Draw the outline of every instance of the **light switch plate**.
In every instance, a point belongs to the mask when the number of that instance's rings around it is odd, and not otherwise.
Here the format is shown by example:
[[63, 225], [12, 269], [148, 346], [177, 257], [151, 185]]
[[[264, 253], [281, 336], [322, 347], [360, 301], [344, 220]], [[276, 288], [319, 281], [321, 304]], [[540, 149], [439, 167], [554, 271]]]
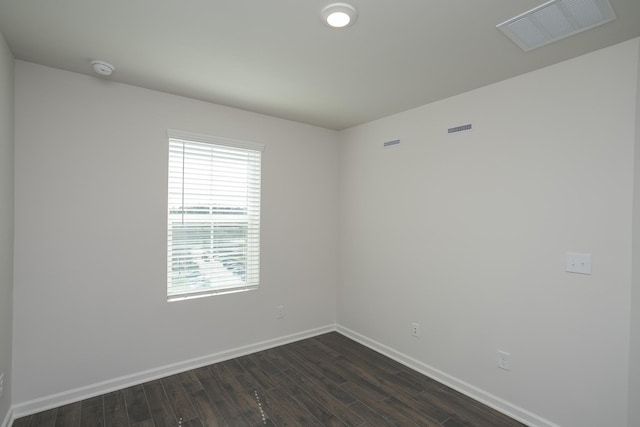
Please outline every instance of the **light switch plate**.
[[591, 273], [591, 254], [579, 253], [575, 253], [569, 252], [566, 256], [566, 272], [590, 275]]

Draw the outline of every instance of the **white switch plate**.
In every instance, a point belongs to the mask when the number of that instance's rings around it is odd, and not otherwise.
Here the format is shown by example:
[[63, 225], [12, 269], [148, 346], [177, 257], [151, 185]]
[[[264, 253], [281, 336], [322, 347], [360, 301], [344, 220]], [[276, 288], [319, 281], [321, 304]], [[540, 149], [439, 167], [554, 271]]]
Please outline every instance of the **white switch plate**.
[[575, 253], [569, 252], [566, 256], [566, 272], [590, 275], [591, 273], [591, 254], [579, 253]]

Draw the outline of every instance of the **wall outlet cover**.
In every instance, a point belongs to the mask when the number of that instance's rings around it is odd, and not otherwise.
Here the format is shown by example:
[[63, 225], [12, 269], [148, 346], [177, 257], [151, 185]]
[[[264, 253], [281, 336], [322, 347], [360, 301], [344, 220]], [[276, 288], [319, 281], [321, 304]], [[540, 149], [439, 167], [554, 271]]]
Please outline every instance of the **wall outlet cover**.
[[500, 350], [498, 350], [498, 355], [497, 364], [498, 368], [508, 371], [510, 371], [510, 353], [505, 352]]
[[417, 337], [421, 336], [420, 335], [420, 326], [419, 324], [414, 322], [411, 326], [411, 332], [412, 336]]

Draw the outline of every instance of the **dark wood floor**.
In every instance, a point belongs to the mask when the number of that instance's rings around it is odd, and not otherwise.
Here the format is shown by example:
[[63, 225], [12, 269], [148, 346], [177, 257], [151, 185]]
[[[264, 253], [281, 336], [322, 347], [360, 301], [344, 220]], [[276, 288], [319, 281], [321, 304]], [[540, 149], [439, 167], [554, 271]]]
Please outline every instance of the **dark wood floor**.
[[335, 332], [157, 380], [18, 419], [13, 423], [13, 427], [40, 426], [96, 426], [141, 427], [260, 426], [436, 426], [457, 427], [462, 426], [503, 427], [524, 425]]

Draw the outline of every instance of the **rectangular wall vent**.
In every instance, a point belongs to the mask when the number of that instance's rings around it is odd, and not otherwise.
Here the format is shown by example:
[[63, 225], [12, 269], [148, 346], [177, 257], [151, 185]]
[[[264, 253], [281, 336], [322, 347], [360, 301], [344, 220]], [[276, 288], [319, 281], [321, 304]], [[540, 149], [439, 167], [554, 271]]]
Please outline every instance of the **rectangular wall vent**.
[[449, 128], [447, 132], [448, 134], [466, 131], [468, 131], [472, 129], [472, 124], [465, 124], [467, 125], [463, 125], [455, 127]]
[[526, 52], [614, 20], [616, 16], [608, 0], [552, 0], [544, 4], [500, 24], [496, 27]]
[[400, 140], [398, 139], [396, 140], [395, 140], [384, 142], [383, 146], [384, 148], [388, 148], [399, 145], [400, 144]]

